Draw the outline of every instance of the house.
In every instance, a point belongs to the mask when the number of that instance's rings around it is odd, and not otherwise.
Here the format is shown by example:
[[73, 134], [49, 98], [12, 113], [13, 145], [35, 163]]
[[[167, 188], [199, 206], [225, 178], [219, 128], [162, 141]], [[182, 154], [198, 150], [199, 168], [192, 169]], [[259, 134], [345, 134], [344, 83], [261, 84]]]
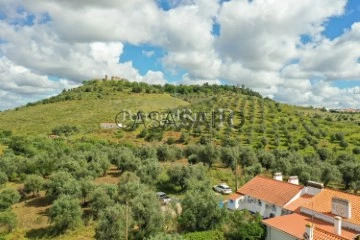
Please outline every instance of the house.
[[[303, 239], [304, 233], [310, 231], [308, 234], [310, 240], [318, 240], [322, 239], [337, 240], [360, 240], [360, 196], [324, 188], [322, 191], [306, 200], [302, 199], [294, 210], [294, 213], [286, 216], [282, 216], [270, 219], [263, 220], [263, 222], [267, 227], [267, 240], [278, 239], [290, 240], [295, 239]], [[308, 229], [309, 222], [313, 227]]]
[[286, 207], [302, 195], [303, 186], [298, 185], [298, 181], [297, 177], [289, 178], [288, 182], [282, 181], [282, 176], [280, 173], [276, 173], [273, 179], [260, 176], [257, 176], [251, 180], [233, 194], [229, 196], [227, 206], [230, 210], [239, 210], [246, 209], [251, 212], [258, 213], [264, 217], [262, 218], [269, 218], [283, 215], [291, 213]]
[[324, 188], [323, 184], [311, 181], [308, 182], [306, 186], [300, 186], [297, 177], [290, 177], [288, 182], [284, 182], [280, 173], [276, 173], [273, 179], [260, 176], [255, 177], [238, 190], [228, 198], [228, 208], [232, 210], [237, 210], [246, 209], [254, 213], [260, 213], [263, 217], [263, 223], [267, 229], [266, 240], [295, 240], [299, 239], [316, 240], [360, 240], [360, 196]]

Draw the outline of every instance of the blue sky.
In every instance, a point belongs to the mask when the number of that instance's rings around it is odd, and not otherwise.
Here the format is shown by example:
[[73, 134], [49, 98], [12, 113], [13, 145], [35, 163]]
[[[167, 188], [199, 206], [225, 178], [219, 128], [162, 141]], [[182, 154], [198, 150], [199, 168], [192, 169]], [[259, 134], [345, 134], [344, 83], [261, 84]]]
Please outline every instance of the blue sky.
[[121, 76], [132, 81], [141, 81], [157, 84], [173, 83], [178, 84], [243, 84], [275, 100], [291, 104], [336, 107], [358, 107], [360, 96], [348, 93], [360, 90], [360, 0], [279, 0], [275, 1], [263, 0], [147, 0], [128, 1], [108, 0], [102, 2], [81, 0], [75, 1], [57, 1], [15, 0], [0, 2], [0, 86], [0, 110], [14, 107], [58, 93], [64, 89], [78, 86], [83, 80], [103, 77], [105, 74]]

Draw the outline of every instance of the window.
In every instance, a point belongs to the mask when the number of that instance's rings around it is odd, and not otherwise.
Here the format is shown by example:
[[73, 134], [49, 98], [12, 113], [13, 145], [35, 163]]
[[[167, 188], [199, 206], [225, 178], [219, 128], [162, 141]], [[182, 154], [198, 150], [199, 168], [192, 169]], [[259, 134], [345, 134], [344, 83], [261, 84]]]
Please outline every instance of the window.
[[258, 205], [261, 206], [262, 206], [262, 204], [261, 200], [258, 200]]
[[276, 206], [274, 205], [272, 205], [272, 211], [275, 212], [276, 212]]

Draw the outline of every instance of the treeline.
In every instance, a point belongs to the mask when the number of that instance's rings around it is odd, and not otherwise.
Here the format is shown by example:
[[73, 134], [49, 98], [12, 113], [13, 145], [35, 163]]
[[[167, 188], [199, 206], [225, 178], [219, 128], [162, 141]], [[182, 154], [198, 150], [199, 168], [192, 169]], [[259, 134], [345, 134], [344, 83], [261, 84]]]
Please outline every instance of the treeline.
[[36, 102], [27, 104], [26, 106], [33, 106], [41, 104], [48, 104], [62, 101], [77, 100], [81, 100], [85, 98], [87, 93], [92, 93], [94, 98], [100, 99], [107, 95], [111, 94], [113, 92], [121, 92], [144, 93], [153, 93], [157, 94], [168, 93], [173, 95], [206, 94], [219, 94], [225, 92], [234, 92], [240, 94], [262, 98], [260, 94], [244, 86], [224, 85], [217, 85], [215, 84], [211, 85], [207, 83], [200, 85], [181, 85], [167, 84], [163, 85], [149, 84], [141, 82], [132, 82], [125, 80], [110, 80], [106, 81], [96, 80], [91, 80], [89, 81], [84, 81], [82, 86], [72, 89], [65, 89], [58, 95]]

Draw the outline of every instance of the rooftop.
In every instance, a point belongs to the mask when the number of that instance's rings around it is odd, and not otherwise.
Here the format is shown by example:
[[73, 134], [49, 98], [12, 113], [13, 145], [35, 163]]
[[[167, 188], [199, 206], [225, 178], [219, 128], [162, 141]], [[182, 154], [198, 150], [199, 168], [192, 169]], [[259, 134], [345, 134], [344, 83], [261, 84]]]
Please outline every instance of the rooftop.
[[348, 240], [352, 239], [357, 235], [355, 231], [348, 230], [343, 228], [341, 236], [335, 234], [334, 228], [333, 224], [320, 220], [315, 218], [313, 219], [309, 216], [302, 214], [294, 213], [292, 214], [286, 215], [265, 220], [263, 220], [263, 223], [286, 233], [299, 239], [303, 239], [303, 235], [305, 231], [305, 227], [307, 223], [313, 222], [315, 227], [314, 232], [314, 240]]
[[298, 194], [304, 186], [297, 185], [260, 176], [256, 176], [235, 192], [245, 195], [248, 195], [255, 198], [260, 199], [272, 204], [283, 207], [287, 203], [297, 194]]
[[335, 215], [331, 213], [332, 209], [332, 198], [335, 197], [344, 199], [350, 201], [352, 206], [351, 209], [351, 219], [343, 218], [343, 220], [360, 226], [360, 196], [355, 195], [338, 191], [327, 189], [325, 189], [319, 193], [312, 198], [307, 202], [302, 205], [304, 207], [329, 216], [334, 217]]
[[296, 212], [300, 212], [300, 207], [304, 205], [305, 204], [310, 201], [310, 199], [314, 196], [307, 194], [305, 194], [303, 195], [294, 201], [284, 207], [285, 208], [292, 211]]

